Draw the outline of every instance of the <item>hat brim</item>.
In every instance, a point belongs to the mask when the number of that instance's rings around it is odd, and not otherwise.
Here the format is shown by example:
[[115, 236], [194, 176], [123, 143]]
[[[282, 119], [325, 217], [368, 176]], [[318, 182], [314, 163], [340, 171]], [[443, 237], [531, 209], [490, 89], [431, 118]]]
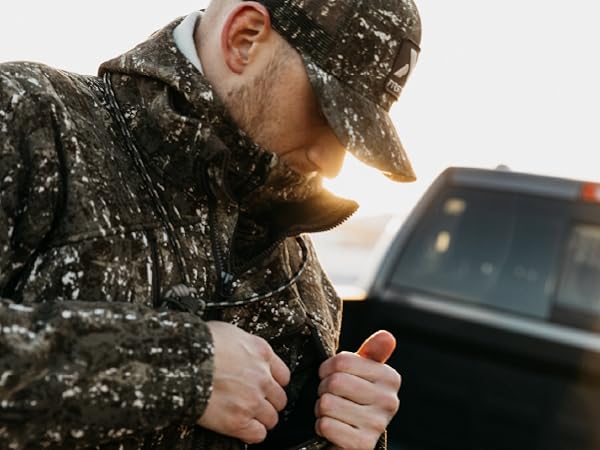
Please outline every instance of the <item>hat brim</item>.
[[381, 171], [392, 180], [400, 182], [408, 182], [417, 180], [412, 167], [394, 126], [387, 112], [383, 108], [344, 85], [336, 78], [324, 71], [308, 57], [301, 55], [312, 87], [319, 101], [321, 108], [333, 131], [346, 149], [362, 162]]

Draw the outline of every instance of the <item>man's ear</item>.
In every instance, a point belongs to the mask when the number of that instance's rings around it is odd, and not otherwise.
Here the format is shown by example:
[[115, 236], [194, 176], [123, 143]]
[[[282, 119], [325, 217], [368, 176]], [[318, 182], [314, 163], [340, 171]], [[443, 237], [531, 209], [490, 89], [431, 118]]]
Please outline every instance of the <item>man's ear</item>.
[[271, 25], [269, 12], [262, 4], [252, 1], [245, 1], [236, 6], [229, 14], [223, 26], [221, 36], [221, 49], [223, 53], [225, 62], [231, 71], [238, 74], [242, 73], [247, 65], [252, 61], [259, 44], [266, 42], [271, 31]]

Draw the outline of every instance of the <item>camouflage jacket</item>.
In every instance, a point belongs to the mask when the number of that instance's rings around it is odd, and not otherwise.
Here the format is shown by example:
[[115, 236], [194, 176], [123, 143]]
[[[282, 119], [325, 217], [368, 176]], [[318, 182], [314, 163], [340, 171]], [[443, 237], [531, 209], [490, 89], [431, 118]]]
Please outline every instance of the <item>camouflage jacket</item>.
[[257, 147], [235, 126], [205, 79], [177, 50], [171, 35], [175, 22], [126, 54], [102, 65], [99, 77], [71, 74], [33, 63], [0, 64], [0, 449], [243, 449], [243, 443], [212, 433], [194, 425], [210, 397], [213, 347], [205, 320], [225, 320], [266, 339], [292, 370], [288, 407], [282, 416], [282, 427], [268, 448], [283, 448], [286, 436], [293, 436], [299, 448], [327, 448], [313, 433], [318, 363], [335, 352], [341, 311], [339, 299], [316, 259], [311, 243], [304, 233], [329, 229], [344, 221], [356, 210], [356, 203], [334, 197], [322, 189], [319, 180], [299, 176], [277, 161], [275, 156]]

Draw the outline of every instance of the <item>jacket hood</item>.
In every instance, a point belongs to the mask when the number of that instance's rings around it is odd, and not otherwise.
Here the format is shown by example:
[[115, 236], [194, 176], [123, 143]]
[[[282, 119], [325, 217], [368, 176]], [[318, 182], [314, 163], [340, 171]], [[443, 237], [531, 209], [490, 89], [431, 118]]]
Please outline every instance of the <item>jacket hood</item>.
[[[101, 65], [99, 72], [100, 76], [111, 76], [116, 97], [140, 148], [150, 162], [151, 168], [161, 176], [164, 183], [175, 185], [187, 193], [197, 191], [200, 180], [207, 175], [213, 192], [218, 197], [228, 196], [240, 203], [243, 209], [260, 215], [261, 221], [274, 221], [280, 228], [310, 231], [321, 231], [331, 229], [349, 218], [359, 207], [356, 202], [334, 196], [323, 188], [321, 177], [301, 175], [287, 167], [277, 156], [254, 143], [235, 123], [208, 81], [179, 50], [173, 38], [173, 30], [182, 21], [181, 17], [152, 35], [150, 39], [124, 54]], [[145, 114], [144, 120], [138, 119]]]

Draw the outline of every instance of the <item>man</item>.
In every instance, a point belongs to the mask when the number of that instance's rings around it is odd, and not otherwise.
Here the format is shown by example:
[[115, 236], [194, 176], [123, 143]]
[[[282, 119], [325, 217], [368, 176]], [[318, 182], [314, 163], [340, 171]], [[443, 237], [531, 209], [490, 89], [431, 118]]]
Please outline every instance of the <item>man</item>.
[[179, 19], [130, 52], [101, 66], [99, 77], [80, 76], [29, 63], [0, 65], [0, 298], [0, 447], [14, 449], [242, 449], [328, 448], [369, 449], [386, 445], [380, 437], [398, 407], [399, 374], [384, 364], [395, 344], [386, 331], [373, 335], [357, 353], [335, 354], [341, 306], [304, 233], [331, 229], [351, 216], [358, 205], [322, 190], [321, 176], [336, 176], [347, 149], [396, 180], [411, 180], [414, 176], [386, 112], [396, 100], [416, 60], [420, 38], [419, 16], [411, 0], [341, 1], [303, 0], [214, 1], [205, 13]]

